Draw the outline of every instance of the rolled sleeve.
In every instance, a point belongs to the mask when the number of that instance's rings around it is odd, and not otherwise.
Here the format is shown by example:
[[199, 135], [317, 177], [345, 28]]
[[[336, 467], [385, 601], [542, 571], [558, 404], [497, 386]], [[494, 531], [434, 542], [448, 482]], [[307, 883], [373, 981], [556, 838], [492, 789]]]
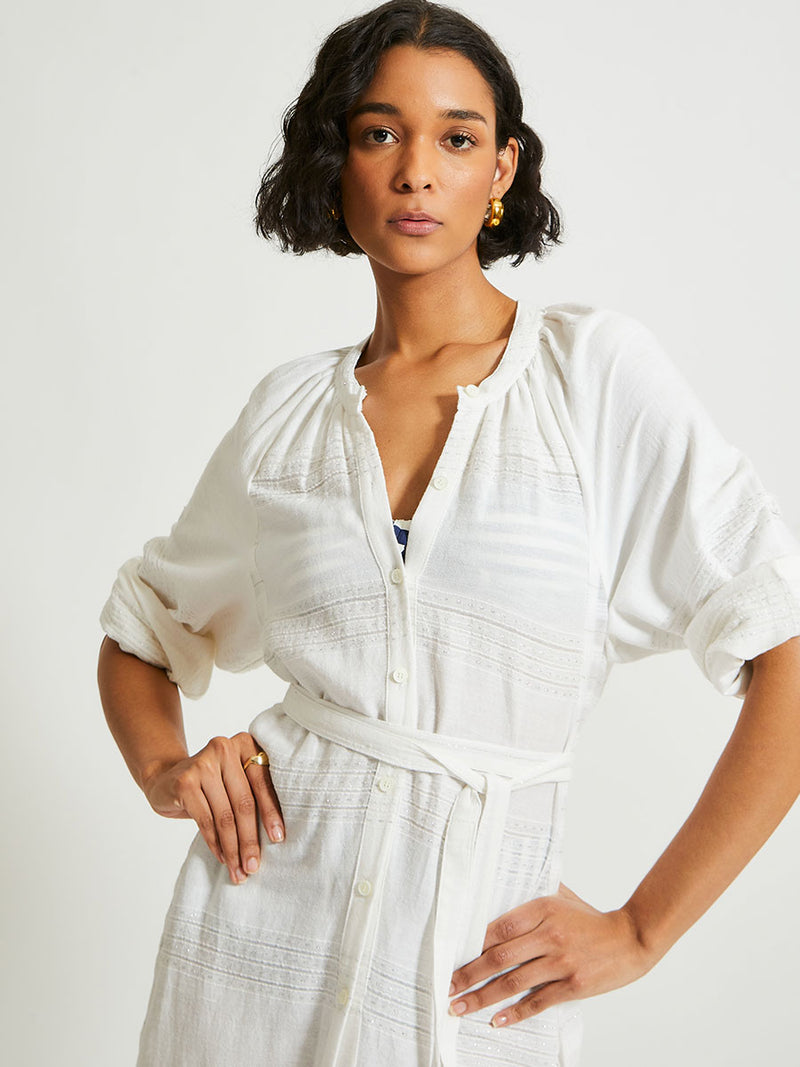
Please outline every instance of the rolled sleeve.
[[800, 545], [748, 458], [722, 436], [706, 409], [650, 331], [635, 319], [611, 313], [603, 320], [580, 368], [578, 423], [587, 460], [595, 518], [595, 541], [608, 604], [606, 653], [609, 663], [633, 660], [652, 653], [687, 647], [709, 681], [723, 694], [744, 696], [752, 671], [745, 665], [755, 656], [800, 633]]
[[246, 467], [246, 408], [214, 452], [189, 501], [168, 536], [152, 538], [144, 547], [143, 554], [127, 561], [119, 571], [100, 618], [102, 629], [126, 651], [164, 670], [188, 698], [196, 699], [207, 690], [214, 665], [232, 671], [245, 671], [263, 662], [262, 619], [259, 603], [260, 582], [253, 563], [258, 524], [249, 494], [249, 479]]
[[736, 576], [711, 595], [688, 625], [684, 636], [686, 644], [698, 665], [716, 688], [725, 695], [745, 696], [752, 674], [750, 662], [753, 658], [800, 633], [800, 555], [791, 555], [759, 564]]

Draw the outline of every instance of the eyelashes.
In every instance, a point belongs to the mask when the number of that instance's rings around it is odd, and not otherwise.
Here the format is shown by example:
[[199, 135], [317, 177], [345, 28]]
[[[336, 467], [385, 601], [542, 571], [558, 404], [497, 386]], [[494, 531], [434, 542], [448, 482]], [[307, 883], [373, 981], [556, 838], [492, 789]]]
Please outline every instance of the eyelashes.
[[[471, 135], [464, 132], [459, 132], [448, 135], [446, 141], [460, 140], [467, 143], [457, 146], [453, 146], [454, 151], [458, 153], [467, 152], [477, 145], [477, 139]], [[395, 136], [392, 131], [385, 127], [376, 127], [364, 132], [363, 137], [367, 144], [378, 145], [391, 144], [390, 140], [371, 140], [372, 135], [381, 135], [385, 134], [391, 137]]]

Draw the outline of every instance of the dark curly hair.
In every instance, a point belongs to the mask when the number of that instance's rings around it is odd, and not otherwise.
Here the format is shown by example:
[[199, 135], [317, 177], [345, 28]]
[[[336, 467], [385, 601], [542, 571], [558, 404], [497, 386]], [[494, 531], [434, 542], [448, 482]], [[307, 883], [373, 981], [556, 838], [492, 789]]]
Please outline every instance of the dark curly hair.
[[496, 145], [499, 152], [513, 136], [519, 143], [518, 166], [513, 182], [504, 197], [504, 219], [499, 227], [480, 229], [476, 249], [482, 269], [503, 258], [514, 256], [512, 266], [519, 266], [530, 252], [538, 259], [547, 251], [546, 244], [560, 244], [561, 220], [556, 208], [541, 190], [541, 170], [545, 147], [535, 132], [522, 121], [522, 96], [513, 70], [497, 44], [483, 29], [455, 9], [425, 0], [391, 0], [340, 25], [326, 38], [318, 52], [312, 73], [297, 99], [285, 111], [282, 119], [283, 155], [268, 167], [256, 196], [255, 228], [264, 238], [277, 237], [282, 250], [300, 254], [326, 248], [339, 255], [364, 254], [348, 232], [340, 210], [338, 220], [331, 216], [330, 207], [340, 205], [339, 177], [348, 153], [346, 114], [373, 78], [382, 53], [394, 45], [410, 44], [423, 49], [448, 49], [466, 56], [482, 74], [492, 92], [496, 113]]

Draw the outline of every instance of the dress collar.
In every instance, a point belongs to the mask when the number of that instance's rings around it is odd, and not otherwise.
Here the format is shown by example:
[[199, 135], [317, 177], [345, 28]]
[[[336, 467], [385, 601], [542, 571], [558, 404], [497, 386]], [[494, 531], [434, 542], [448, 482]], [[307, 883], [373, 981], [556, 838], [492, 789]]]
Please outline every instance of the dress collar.
[[[456, 385], [459, 401], [473, 405], [484, 405], [505, 393], [533, 358], [537, 350], [544, 309], [523, 299], [518, 299], [515, 317], [506, 347], [495, 370], [479, 383], [465, 383]], [[346, 349], [335, 370], [335, 387], [344, 405], [350, 410], [359, 410], [367, 389], [355, 378], [354, 369], [371, 336], [371, 332], [351, 348]]]

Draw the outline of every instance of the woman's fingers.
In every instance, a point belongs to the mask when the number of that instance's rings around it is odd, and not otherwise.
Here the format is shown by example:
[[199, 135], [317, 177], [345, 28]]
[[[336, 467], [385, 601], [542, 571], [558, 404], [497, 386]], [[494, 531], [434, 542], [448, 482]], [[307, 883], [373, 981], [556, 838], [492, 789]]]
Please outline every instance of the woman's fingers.
[[200, 832], [212, 852], [221, 864], [225, 861], [219, 844], [214, 817], [204, 793], [199, 788], [186, 792], [184, 800], [176, 799], [175, 804], [183, 809], [188, 817], [192, 818], [196, 823]]
[[[639, 941], [635, 924], [624, 908], [601, 913], [564, 886], [559, 894], [537, 898], [512, 909], [488, 925], [482, 955], [454, 972], [452, 995], [458, 997], [449, 1008], [454, 1015], [474, 1011], [523, 992], [529, 993], [523, 999], [497, 1013], [491, 1021], [496, 1026], [516, 1023], [561, 1001], [591, 996], [617, 988], [639, 977], [652, 966]], [[500, 971], [505, 972], [471, 992], [458, 993]]]
[[[522, 931], [520, 927], [515, 927], [513, 933], [509, 929], [509, 940], [491, 944], [478, 958], [452, 973], [453, 995], [510, 968], [516, 968], [496, 979], [509, 991], [497, 996], [493, 1000], [502, 999], [526, 987], [517, 985], [521, 976], [521, 964], [544, 957], [549, 947], [536, 930]], [[478, 1005], [479, 996], [471, 993], [470, 1010], [489, 1002], [483, 997]], [[492, 983], [488, 983], [480, 989], [495, 992], [498, 987]], [[538, 981], [552, 980], [552, 974]]]
[[[229, 793], [230, 781], [226, 782], [224, 768], [221, 761], [217, 773], [205, 776], [203, 782], [203, 791], [212, 812], [217, 836], [225, 862], [229, 869], [232, 883], [238, 884], [244, 881], [246, 877], [240, 845], [240, 822], [243, 828], [246, 822], [243, 812], [238, 815], [234, 807], [238, 799], [235, 790], [233, 798]], [[253, 819], [255, 810], [255, 801], [248, 786], [249, 800]], [[244, 779], [244, 773], [240, 770], [240, 777]]]
[[260, 749], [250, 733], [242, 732], [232, 737], [216, 736], [195, 756], [189, 757], [154, 777], [148, 788], [148, 798], [155, 810], [168, 817], [190, 817], [196, 822], [204, 839], [217, 859], [228, 866], [232, 883], [241, 884], [260, 864], [259, 814], [272, 841], [284, 840], [285, 832], [280, 805], [267, 767], [252, 763], [246, 772], [243, 764]]
[[220, 758], [223, 785], [227, 800], [220, 794], [215, 798], [218, 809], [213, 805], [218, 835], [234, 882], [240, 883], [257, 870], [261, 859], [258, 820], [259, 813], [269, 831], [276, 826], [281, 830], [281, 838], [270, 835], [273, 840], [282, 840], [282, 821], [277, 800], [267, 768], [253, 763], [245, 772], [244, 765], [250, 757], [260, 751], [250, 733], [242, 732], [231, 738], [215, 739]]
[[[271, 841], [276, 842], [282, 841], [285, 836], [285, 827], [279, 801], [273, 784], [268, 765], [251, 764], [245, 772], [257, 802], [262, 822]], [[250, 756], [261, 750], [256, 746]], [[246, 763], [249, 756], [244, 755], [242, 762]], [[254, 743], [252, 737], [248, 733], [247, 737]]]
[[[526, 964], [514, 967], [505, 973], [451, 1002], [450, 1013], [456, 1015], [475, 1011], [511, 997], [524, 993], [532, 993], [530, 1001], [541, 1001], [540, 987], [556, 983], [564, 978], [565, 970], [562, 962], [550, 956], [544, 956], [533, 960]], [[503, 1008], [504, 1014], [514, 1016], [514, 1022], [527, 1016], [521, 1013], [520, 1004], [524, 1005], [527, 1001], [522, 1001], [510, 1008]]]

